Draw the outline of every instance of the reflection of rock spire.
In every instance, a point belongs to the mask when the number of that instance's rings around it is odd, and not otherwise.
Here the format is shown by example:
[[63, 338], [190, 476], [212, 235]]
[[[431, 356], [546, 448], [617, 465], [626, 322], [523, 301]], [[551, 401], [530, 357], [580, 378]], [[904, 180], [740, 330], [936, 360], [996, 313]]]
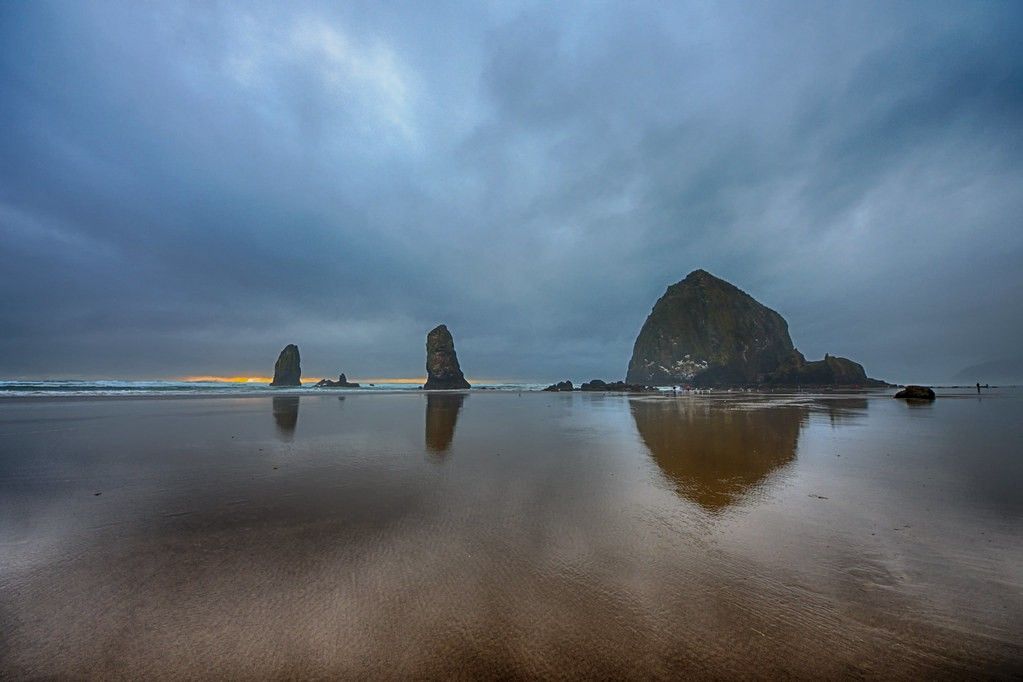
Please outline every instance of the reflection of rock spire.
[[427, 394], [425, 430], [425, 441], [426, 447], [430, 452], [441, 453], [445, 452], [450, 448], [454, 435], [458, 416], [465, 398], [465, 394]]
[[702, 403], [669, 400], [632, 400], [630, 406], [639, 434], [654, 460], [679, 495], [696, 503], [708, 511], [716, 512], [736, 503], [746, 494], [757, 487], [773, 471], [794, 459], [801, 427], [806, 421], [809, 410], [802, 406], [784, 406], [755, 409], [729, 409]]
[[282, 396], [272, 398], [272, 408], [274, 420], [279, 434], [286, 440], [290, 440], [293, 435], [297, 424], [299, 404], [300, 398], [296, 396]]

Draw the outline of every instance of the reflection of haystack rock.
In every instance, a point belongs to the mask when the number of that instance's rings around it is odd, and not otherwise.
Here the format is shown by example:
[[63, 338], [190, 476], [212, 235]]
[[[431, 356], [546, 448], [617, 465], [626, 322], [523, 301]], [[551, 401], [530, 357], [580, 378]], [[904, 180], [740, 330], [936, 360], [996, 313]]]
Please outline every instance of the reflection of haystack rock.
[[300, 397], [274, 397], [272, 401], [272, 408], [274, 420], [277, 428], [280, 433], [286, 436], [290, 436], [294, 433], [297, 423], [299, 404]]
[[768, 474], [794, 459], [800, 431], [809, 411], [805, 407], [789, 406], [747, 410], [727, 409], [710, 405], [675, 401], [632, 401], [630, 407], [640, 436], [663, 473], [670, 479], [678, 493], [709, 511], [719, 511], [739, 501], [741, 497], [759, 485]]
[[433, 452], [446, 452], [452, 443], [458, 416], [465, 398], [465, 394], [427, 394], [425, 438], [427, 449]]

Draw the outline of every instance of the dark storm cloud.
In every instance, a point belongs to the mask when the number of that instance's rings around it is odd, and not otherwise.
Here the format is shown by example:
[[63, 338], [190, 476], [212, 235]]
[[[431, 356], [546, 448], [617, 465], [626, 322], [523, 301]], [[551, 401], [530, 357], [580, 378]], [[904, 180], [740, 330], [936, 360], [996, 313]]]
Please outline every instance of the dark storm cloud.
[[797, 344], [809, 357], [831, 352], [858, 358], [873, 375], [902, 379], [950, 376], [960, 366], [1012, 354], [1023, 327], [1022, 216], [1023, 15], [1015, 3], [911, 4], [817, 3], [498, 7], [353, 4], [5, 3], [0, 10], [0, 285], [0, 375], [162, 376], [267, 372], [284, 343], [300, 343], [307, 374], [421, 375], [424, 333], [440, 320], [449, 323], [469, 376], [535, 379], [621, 377], [642, 319], [666, 286], [700, 266], [732, 281], [787, 317]]

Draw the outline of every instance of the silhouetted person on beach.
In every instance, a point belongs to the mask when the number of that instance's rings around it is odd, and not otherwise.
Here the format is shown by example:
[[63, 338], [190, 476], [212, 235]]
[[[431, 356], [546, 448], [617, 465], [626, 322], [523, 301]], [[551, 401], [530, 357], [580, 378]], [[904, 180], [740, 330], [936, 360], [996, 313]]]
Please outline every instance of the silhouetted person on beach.
[[976, 387], [977, 393], [980, 394], [981, 390], [981, 386], [979, 382], [977, 382]]

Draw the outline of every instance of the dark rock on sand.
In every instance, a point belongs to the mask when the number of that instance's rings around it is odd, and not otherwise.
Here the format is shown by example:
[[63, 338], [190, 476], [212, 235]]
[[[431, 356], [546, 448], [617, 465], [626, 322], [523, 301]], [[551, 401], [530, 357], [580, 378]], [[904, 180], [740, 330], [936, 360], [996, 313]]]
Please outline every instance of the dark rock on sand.
[[352, 388], [356, 388], [361, 387], [359, 383], [348, 382], [345, 374], [341, 372], [337, 381], [326, 379], [322, 379], [313, 386], [316, 387], [329, 387]]
[[936, 399], [936, 394], [931, 388], [917, 385], [908, 385], [894, 395], [894, 398], [900, 399], [913, 400], [932, 401]]
[[546, 387], [543, 391], [551, 392], [572, 391], [574, 390], [574, 386], [570, 380], [564, 380], [566, 381], [559, 382]]
[[610, 383], [599, 379], [592, 379], [591, 381], [583, 383], [578, 390], [583, 391], [614, 392], [644, 393], [658, 391], [655, 387], [638, 384], [632, 384], [620, 381]]
[[298, 347], [294, 344], [288, 344], [281, 352], [275, 365], [274, 375], [271, 386], [301, 386], [301, 379], [300, 356]]
[[814, 361], [806, 361], [802, 354], [795, 350], [787, 363], [764, 378], [763, 383], [779, 385], [822, 386], [869, 386], [878, 387], [886, 385], [885, 382], [869, 378], [861, 365], [849, 359], [826, 354], [824, 360]]
[[465, 379], [460, 367], [455, 350], [452, 336], [446, 326], [441, 324], [428, 333], [426, 345], [427, 355], [426, 367], [428, 376], [424, 389], [469, 389], [470, 385]]

